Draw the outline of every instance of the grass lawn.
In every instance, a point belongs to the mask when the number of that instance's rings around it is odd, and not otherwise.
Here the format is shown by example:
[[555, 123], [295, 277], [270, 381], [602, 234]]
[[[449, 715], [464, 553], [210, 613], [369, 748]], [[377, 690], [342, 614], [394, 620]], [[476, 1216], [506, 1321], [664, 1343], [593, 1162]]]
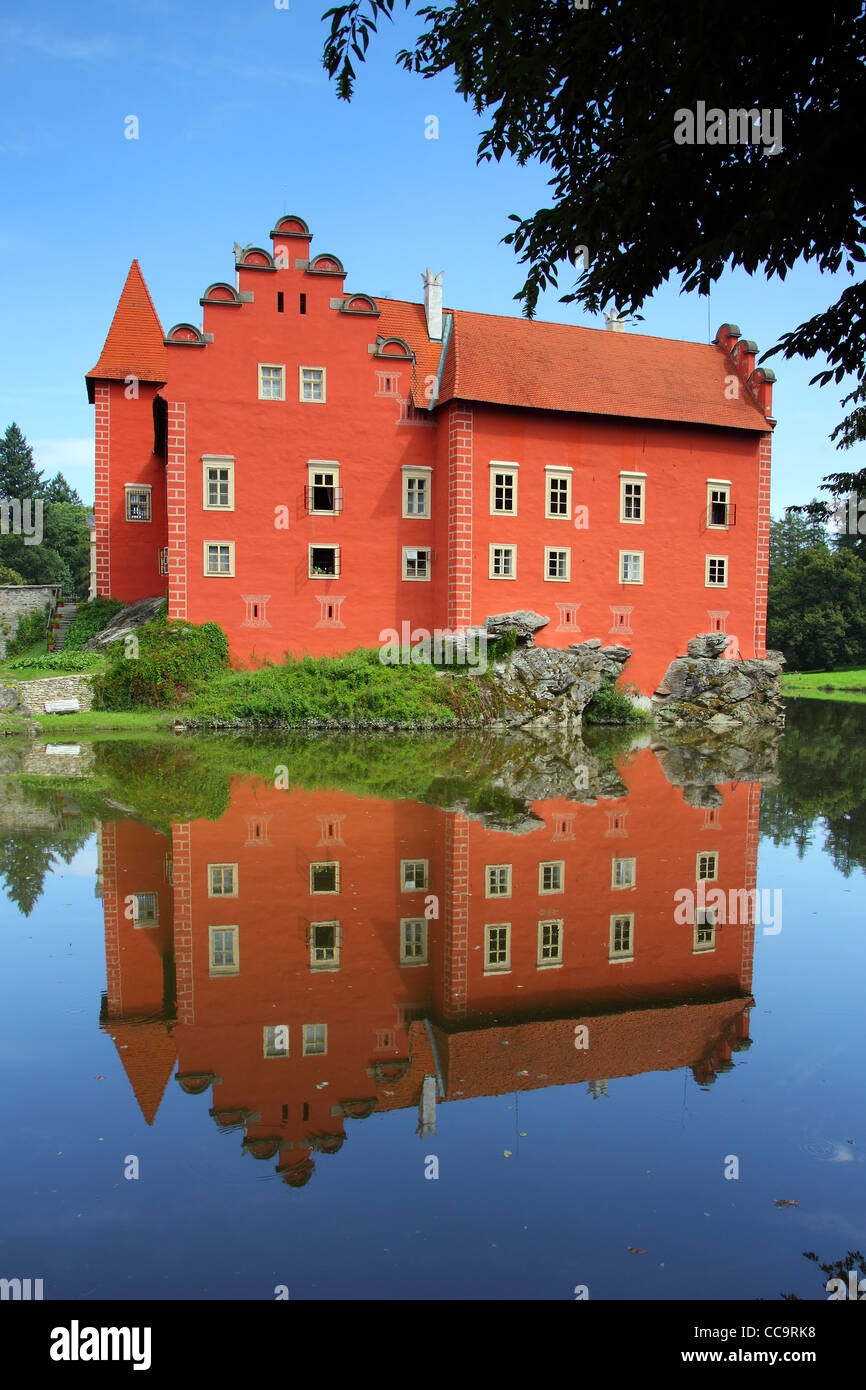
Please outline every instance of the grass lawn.
[[799, 696], [817, 698], [844, 698], [856, 702], [866, 700], [866, 668], [861, 667], [829, 672], [787, 673], [782, 674], [782, 695]]

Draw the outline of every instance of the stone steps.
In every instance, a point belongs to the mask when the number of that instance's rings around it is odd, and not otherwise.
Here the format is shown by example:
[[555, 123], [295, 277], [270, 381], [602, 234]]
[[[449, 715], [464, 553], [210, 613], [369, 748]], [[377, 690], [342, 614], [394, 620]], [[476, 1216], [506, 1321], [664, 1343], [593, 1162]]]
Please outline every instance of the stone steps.
[[75, 603], [67, 603], [57, 608], [58, 628], [54, 636], [54, 649], [58, 650], [62, 647], [66, 632], [77, 614], [79, 605]]

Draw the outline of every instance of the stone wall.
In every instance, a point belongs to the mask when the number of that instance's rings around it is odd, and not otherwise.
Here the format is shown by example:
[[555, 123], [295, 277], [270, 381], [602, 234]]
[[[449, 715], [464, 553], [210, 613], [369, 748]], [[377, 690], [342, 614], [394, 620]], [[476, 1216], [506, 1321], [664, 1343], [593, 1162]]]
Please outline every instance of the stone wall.
[[22, 586], [0, 586], [0, 659], [5, 658], [8, 644], [13, 641], [21, 618], [35, 611], [43, 611], [46, 604], [51, 604], [52, 610], [56, 606], [57, 586]]
[[45, 714], [44, 704], [46, 700], [78, 699], [81, 710], [91, 710], [93, 703], [93, 691], [90, 677], [78, 674], [72, 674], [55, 677], [21, 682], [17, 684], [18, 696], [18, 709], [35, 717]]

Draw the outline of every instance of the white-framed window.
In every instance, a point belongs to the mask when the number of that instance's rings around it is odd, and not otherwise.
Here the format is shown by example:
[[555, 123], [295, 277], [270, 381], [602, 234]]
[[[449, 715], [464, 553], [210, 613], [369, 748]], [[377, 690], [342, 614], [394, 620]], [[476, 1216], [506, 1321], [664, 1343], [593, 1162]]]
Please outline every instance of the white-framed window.
[[340, 894], [340, 865], [338, 861], [310, 862], [310, 895]]
[[545, 472], [545, 516], [550, 519], [561, 518], [569, 519], [571, 515], [572, 475], [570, 470], [556, 470], [548, 468]]
[[633, 889], [636, 885], [636, 858], [614, 858], [611, 862], [611, 889]]
[[321, 461], [311, 461], [308, 465], [308, 483], [306, 497], [308, 514], [329, 515], [338, 515], [341, 510], [342, 495], [340, 488], [340, 466], [337, 462]]
[[624, 523], [643, 523], [645, 519], [645, 507], [646, 485], [645, 477], [641, 475], [624, 475], [620, 476], [620, 521]]
[[731, 510], [731, 483], [719, 480], [707, 480], [707, 528], [728, 529], [732, 519]]
[[310, 969], [335, 970], [340, 967], [339, 921], [311, 922], [309, 935], [310, 945]]
[[169, 549], [166, 545], [165, 547], [160, 547], [158, 552], [159, 574], [167, 577], [169, 573]]
[[400, 918], [400, 965], [428, 965], [428, 924], [425, 918]]
[[696, 855], [696, 881], [718, 881], [718, 864], [719, 856], [717, 851], [708, 852], [702, 851]]
[[402, 471], [402, 518], [430, 518], [432, 514], [431, 509], [431, 489], [432, 469], [406, 466]]
[[490, 514], [517, 516], [517, 498], [518, 464], [490, 461]]
[[316, 545], [310, 544], [308, 548], [308, 578], [339, 577], [340, 573], [340, 547], [336, 545]]
[[429, 885], [429, 859], [401, 859], [400, 866], [401, 892], [415, 892], [425, 890]]
[[544, 580], [567, 581], [571, 579], [571, 548], [559, 548], [545, 547], [544, 558]]
[[263, 1026], [263, 1055], [266, 1059], [285, 1058], [289, 1057], [289, 1028], [287, 1024]]
[[485, 865], [485, 898], [500, 897], [512, 897], [512, 864], [500, 864], [500, 865]]
[[284, 385], [285, 369], [285, 364], [274, 364], [260, 363], [258, 367], [258, 396], [260, 400], [275, 400], [282, 401], [285, 397]]
[[644, 580], [644, 552], [619, 551], [619, 560], [620, 582], [624, 584], [642, 584]]
[[539, 877], [538, 892], [542, 895], [563, 893], [564, 889], [564, 874], [565, 866], [564, 861], [548, 861], [539, 864]]
[[510, 971], [511, 923], [501, 923], [484, 926], [484, 973], [498, 973]]
[[693, 930], [693, 953], [715, 950], [715, 937], [716, 923], [714, 909], [697, 909], [695, 916]]
[[236, 898], [238, 894], [238, 863], [219, 863], [207, 865], [208, 882], [208, 897], [227, 897]]
[[402, 547], [402, 576], [403, 580], [424, 581], [429, 581], [431, 577], [431, 551], [429, 547]]
[[125, 513], [127, 521], [136, 522], [148, 522], [152, 521], [151, 496], [152, 489], [150, 485], [125, 485]]
[[489, 577], [501, 579], [516, 579], [516, 545], [498, 545], [490, 543], [489, 548]]
[[154, 892], [140, 892], [132, 894], [133, 922], [136, 928], [159, 926], [159, 917], [158, 894]]
[[209, 973], [212, 977], [239, 974], [239, 931], [238, 926], [210, 925], [209, 930]]
[[203, 559], [204, 575], [209, 576], [232, 577], [235, 572], [235, 542], [217, 542], [205, 541], [203, 548]]
[[633, 959], [634, 943], [634, 914], [619, 914], [610, 916], [609, 957], [610, 961]]
[[706, 555], [705, 587], [727, 587], [728, 579], [728, 557]]
[[538, 939], [537, 964], [539, 968], [547, 966], [558, 965], [562, 963], [563, 955], [563, 919], [547, 919], [538, 922]]
[[302, 1056], [319, 1056], [327, 1054], [327, 1024], [303, 1024], [302, 1029]]
[[323, 367], [299, 366], [299, 398], [301, 402], [325, 403], [326, 398], [326, 369]]
[[234, 510], [234, 458], [218, 456], [203, 456], [203, 510]]

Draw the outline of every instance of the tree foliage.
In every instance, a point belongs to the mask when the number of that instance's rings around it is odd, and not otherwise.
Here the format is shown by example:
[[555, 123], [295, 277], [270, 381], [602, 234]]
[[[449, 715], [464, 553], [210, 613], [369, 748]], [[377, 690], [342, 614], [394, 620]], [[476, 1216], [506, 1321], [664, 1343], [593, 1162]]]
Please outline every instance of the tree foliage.
[[789, 508], [783, 517], [770, 521], [769, 567], [771, 573], [780, 567], [793, 565], [804, 551], [816, 545], [828, 545], [828, 535], [820, 517], [809, 512], [808, 508]]
[[866, 562], [851, 549], [842, 549], [833, 553], [823, 544], [802, 551], [792, 564], [778, 566], [771, 571], [768, 588], [767, 642], [770, 648], [783, 650], [790, 668], [800, 670], [830, 670], [866, 660]]
[[[34, 461], [32, 448], [14, 421], [0, 440], [0, 498], [17, 500], [25, 510], [25, 524], [31, 532], [29, 536], [22, 530], [16, 533], [11, 518], [7, 521], [8, 533], [0, 536], [0, 569], [13, 571], [19, 577], [6, 583], [57, 584], [67, 593], [85, 594], [88, 590], [90, 567], [90, 544], [85, 509], [78, 494], [59, 472], [47, 484]], [[38, 533], [37, 499], [41, 499], [41, 537]]]
[[[478, 146], [478, 161], [514, 156], [519, 165], [536, 159], [551, 172], [552, 205], [511, 219], [517, 224], [507, 236], [528, 272], [518, 296], [530, 317], [544, 288], [559, 285], [563, 271], [573, 286], [561, 298], [596, 313], [610, 303], [631, 315], [671, 276], [686, 290], [707, 294], [726, 267], [783, 278], [800, 259], [853, 278], [836, 303], [782, 336], [771, 352], [825, 361], [814, 382], [856, 382], [842, 403], [854, 407], [832, 433], [841, 448], [866, 437], [866, 374], [862, 346], [866, 285], [854, 276], [866, 256], [863, 213], [866, 167], [851, 142], [866, 104], [866, 16], [861, 0], [843, 0], [830, 7], [775, 6], [770, 20], [755, 14], [734, 20], [725, 5], [673, 0], [661, 10], [640, 0], [592, 0], [585, 10], [563, 0], [454, 0], [440, 5], [402, 1], [425, 26], [414, 45], [396, 56], [403, 69], [429, 77], [449, 72], [467, 103], [491, 118]], [[331, 8], [323, 62], [341, 98], [349, 100], [377, 23], [393, 16], [396, 0], [354, 0]], [[675, 144], [676, 114], [700, 100], [709, 108], [781, 111], [783, 149], [768, 154], [760, 143]], [[587, 264], [573, 283], [576, 247], [588, 247]], [[866, 471], [844, 476], [866, 482]]]

